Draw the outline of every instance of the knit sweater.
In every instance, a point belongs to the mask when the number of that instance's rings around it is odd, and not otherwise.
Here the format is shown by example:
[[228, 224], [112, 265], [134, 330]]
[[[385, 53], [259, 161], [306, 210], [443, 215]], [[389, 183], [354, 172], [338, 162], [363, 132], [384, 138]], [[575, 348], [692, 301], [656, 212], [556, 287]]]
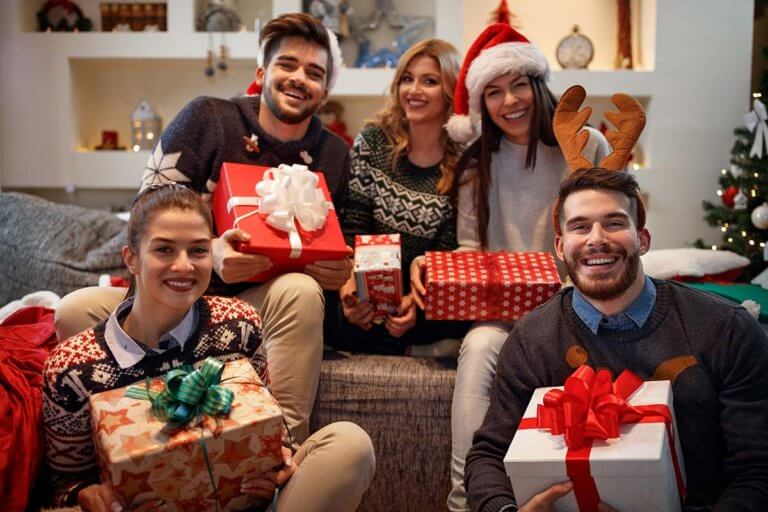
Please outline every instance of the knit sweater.
[[186, 364], [193, 364], [212, 356], [224, 361], [246, 356], [250, 359], [261, 379], [268, 384], [268, 373], [265, 353], [261, 338], [261, 321], [256, 311], [240, 299], [205, 296], [197, 302], [199, 317], [197, 329], [184, 344], [155, 355], [147, 355], [136, 365], [122, 369], [104, 339], [106, 320], [90, 329], [60, 343], [50, 354], [44, 367], [43, 414], [46, 442], [46, 458], [51, 472], [55, 506], [73, 505], [76, 501], [77, 492], [84, 487], [99, 482], [99, 476], [91, 431], [91, 424], [88, 401], [90, 395], [136, 383], [148, 377], [153, 378], [162, 376], [170, 369]]
[[[184, 107], [163, 132], [142, 176], [142, 187], [172, 181], [187, 185], [209, 201], [218, 181], [222, 162], [233, 162], [264, 166], [276, 166], [280, 164], [307, 164], [312, 171], [323, 171], [337, 214], [342, 217], [347, 198], [349, 175], [348, 145], [339, 136], [325, 129], [317, 116], [312, 117], [306, 134], [301, 140], [282, 142], [266, 133], [258, 122], [259, 96], [246, 96], [228, 100], [209, 97], [198, 97]], [[208, 294], [234, 295], [254, 284], [244, 283], [226, 284], [214, 273]], [[258, 151], [250, 151], [244, 139], [255, 137]]]
[[615, 376], [627, 368], [646, 380], [671, 380], [676, 420], [687, 476], [686, 510], [747, 511], [768, 511], [768, 340], [759, 325], [743, 308], [673, 282], [655, 281], [657, 289], [656, 305], [643, 327], [624, 331], [601, 331], [596, 337], [572, 310], [573, 288], [567, 288], [518, 322], [500, 353], [488, 412], [467, 456], [465, 482], [472, 511], [495, 512], [515, 502], [511, 483], [504, 470], [503, 459], [535, 388], [562, 385], [573, 370], [582, 364], [609, 369]]
[[[568, 168], [559, 146], [547, 146], [542, 143], [537, 144], [536, 163], [533, 169], [525, 168], [528, 145], [518, 145], [502, 136], [499, 149], [491, 157], [491, 179], [489, 191], [488, 251], [553, 251], [554, 232], [552, 225], [552, 206], [557, 196], [560, 183], [568, 174]], [[480, 238], [477, 226], [477, 211], [474, 200], [475, 188], [476, 162], [470, 161], [470, 166], [465, 172], [458, 196], [457, 235], [459, 247], [480, 250]], [[587, 126], [591, 136], [583, 153], [590, 162], [598, 163], [611, 149], [602, 133]]]
[[405, 155], [398, 161], [396, 170], [392, 169], [392, 148], [383, 130], [376, 126], [367, 126], [355, 139], [351, 152], [351, 175], [349, 187], [349, 199], [342, 222], [342, 227], [349, 244], [353, 246], [354, 236], [358, 234], [401, 234], [402, 269], [406, 274], [413, 259], [428, 250], [451, 250], [456, 247], [455, 224], [449, 195], [438, 193], [437, 187], [441, 174], [439, 165], [426, 168], [414, 166]]

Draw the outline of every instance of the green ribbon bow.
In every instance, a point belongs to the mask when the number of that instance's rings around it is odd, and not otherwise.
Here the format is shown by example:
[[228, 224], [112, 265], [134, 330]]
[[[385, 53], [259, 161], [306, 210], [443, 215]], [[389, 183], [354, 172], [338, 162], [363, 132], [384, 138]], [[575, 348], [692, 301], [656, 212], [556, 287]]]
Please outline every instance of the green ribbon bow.
[[149, 389], [149, 378], [145, 388], [133, 386], [126, 391], [126, 396], [133, 398], [149, 400], [152, 404], [152, 410], [158, 418], [179, 425], [185, 424], [200, 413], [212, 416], [225, 415], [230, 412], [234, 398], [234, 392], [219, 385], [224, 367], [224, 363], [210, 356], [205, 361], [200, 369], [196, 370], [189, 364], [169, 371], [165, 377], [165, 388], [160, 392]]

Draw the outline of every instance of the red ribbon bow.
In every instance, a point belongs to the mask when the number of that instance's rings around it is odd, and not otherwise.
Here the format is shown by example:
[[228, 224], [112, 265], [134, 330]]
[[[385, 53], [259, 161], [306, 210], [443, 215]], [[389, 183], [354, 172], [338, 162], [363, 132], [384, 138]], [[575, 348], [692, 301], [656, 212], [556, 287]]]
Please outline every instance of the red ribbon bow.
[[675, 446], [672, 415], [668, 407], [662, 404], [655, 405], [633, 406], [628, 403], [628, 399], [643, 383], [642, 378], [625, 369], [613, 383], [609, 370], [595, 370], [583, 364], [567, 378], [563, 389], [554, 389], [546, 392], [542, 404], [537, 405], [537, 418], [523, 418], [519, 428], [524, 429], [538, 428], [548, 430], [554, 435], [563, 435], [567, 446], [566, 465], [568, 475], [574, 484], [574, 492], [581, 511], [596, 511], [600, 500], [596, 485], [591, 475], [589, 463], [589, 456], [593, 441], [620, 437], [619, 425], [633, 423], [665, 423], [679, 493], [682, 505], [686, 492]]

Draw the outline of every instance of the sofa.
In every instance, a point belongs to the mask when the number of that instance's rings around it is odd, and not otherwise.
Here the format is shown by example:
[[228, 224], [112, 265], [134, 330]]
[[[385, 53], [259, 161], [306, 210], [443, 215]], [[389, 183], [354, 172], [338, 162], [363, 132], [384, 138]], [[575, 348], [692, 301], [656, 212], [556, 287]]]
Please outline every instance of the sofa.
[[[449, 471], [451, 440], [450, 415], [456, 360], [450, 359], [358, 355], [327, 351], [322, 364], [318, 395], [311, 419], [312, 431], [332, 422], [346, 420], [356, 423], [370, 434], [376, 451], [377, 467], [374, 479], [360, 506], [359, 511], [393, 512], [414, 511], [425, 512], [444, 511], [449, 487]], [[122, 275], [122, 264], [118, 251], [124, 243], [124, 222], [109, 213], [50, 202], [33, 196], [15, 193], [0, 193], [0, 306], [37, 290], [50, 290], [62, 296], [77, 288], [96, 285], [101, 274]]]

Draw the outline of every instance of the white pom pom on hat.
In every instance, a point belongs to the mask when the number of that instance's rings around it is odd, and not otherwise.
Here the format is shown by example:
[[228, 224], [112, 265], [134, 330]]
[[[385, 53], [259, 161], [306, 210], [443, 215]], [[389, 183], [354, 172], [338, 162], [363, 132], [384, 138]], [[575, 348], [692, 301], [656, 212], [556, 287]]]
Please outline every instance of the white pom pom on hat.
[[478, 128], [469, 117], [470, 112], [479, 113], [482, 93], [487, 84], [499, 76], [509, 72], [540, 77], [547, 81], [552, 76], [549, 64], [540, 49], [521, 34], [507, 24], [495, 23], [486, 28], [473, 43], [466, 55], [459, 73], [454, 93], [454, 112], [446, 125], [447, 132], [453, 140], [465, 144], [469, 142], [479, 134]]

